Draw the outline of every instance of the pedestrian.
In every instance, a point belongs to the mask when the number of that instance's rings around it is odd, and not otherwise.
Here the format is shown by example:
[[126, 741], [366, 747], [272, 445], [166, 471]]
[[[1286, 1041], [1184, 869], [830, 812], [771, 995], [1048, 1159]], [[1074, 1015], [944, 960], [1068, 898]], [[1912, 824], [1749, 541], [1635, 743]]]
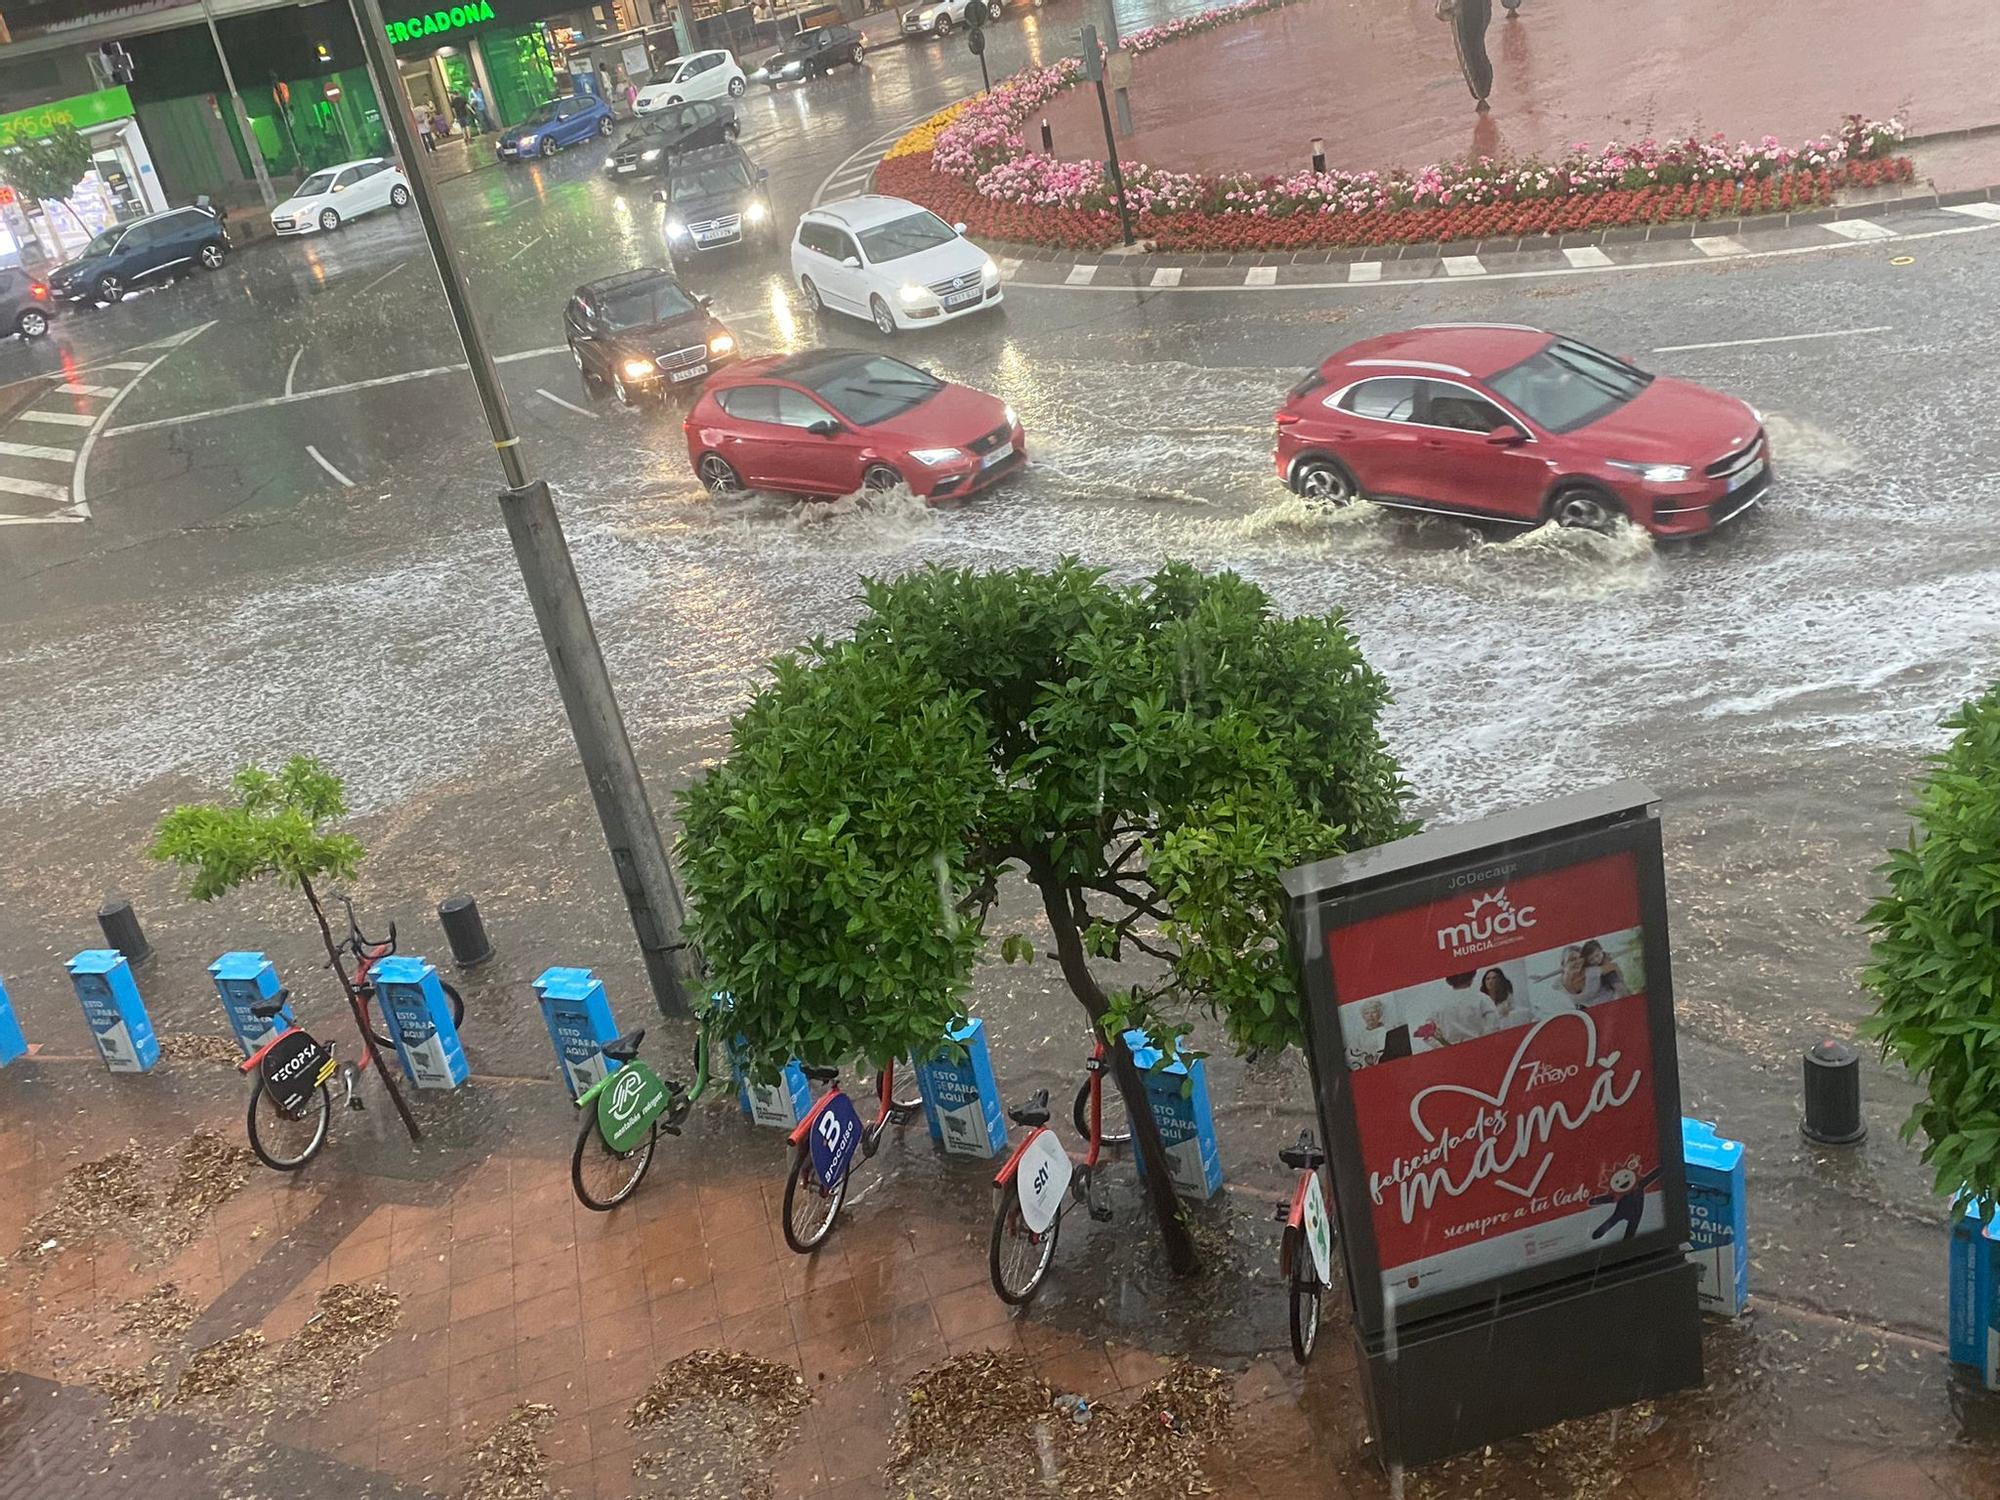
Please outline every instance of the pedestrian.
[[1491, 21], [1492, 0], [1436, 0], [1435, 16], [1453, 27], [1454, 43], [1465, 79], [1481, 113], [1486, 111], [1493, 81], [1493, 67], [1487, 51], [1485, 38]]
[[434, 152], [435, 142], [431, 128], [431, 121], [428, 111], [420, 110], [416, 112], [415, 127], [427, 153]]
[[451, 111], [461, 130], [468, 137], [477, 133], [477, 126], [468, 101], [464, 95], [452, 95], [451, 100]]
[[489, 121], [484, 93], [476, 82], [470, 88], [467, 95], [468, 105], [481, 130], [488, 128]]
[[433, 136], [439, 141], [448, 140], [451, 132], [451, 123], [443, 114], [433, 110], [431, 117], [431, 128]]
[[628, 112], [636, 114], [636, 101], [639, 94], [639, 88], [628, 76], [625, 81], [624, 88], [624, 95]]

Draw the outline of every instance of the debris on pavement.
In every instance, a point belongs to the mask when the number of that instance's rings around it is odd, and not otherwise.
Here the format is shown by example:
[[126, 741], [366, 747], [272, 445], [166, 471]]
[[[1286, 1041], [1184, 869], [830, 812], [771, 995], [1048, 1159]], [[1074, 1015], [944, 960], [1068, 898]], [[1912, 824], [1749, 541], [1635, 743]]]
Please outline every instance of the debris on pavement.
[[70, 1169], [61, 1180], [54, 1203], [30, 1221], [23, 1232], [16, 1258], [32, 1268], [40, 1268], [67, 1248], [87, 1246], [109, 1228], [129, 1225], [153, 1206], [154, 1200], [142, 1177], [142, 1159], [136, 1141], [125, 1148]]
[[279, 1383], [325, 1407], [347, 1384], [361, 1359], [388, 1340], [400, 1317], [400, 1297], [381, 1284], [338, 1283], [325, 1289], [317, 1296], [315, 1309], [298, 1332], [287, 1341], [280, 1352], [276, 1374]]
[[247, 1329], [193, 1351], [182, 1370], [174, 1390], [173, 1401], [178, 1404], [198, 1404], [218, 1397], [233, 1395], [247, 1386], [266, 1384], [269, 1362], [264, 1353], [264, 1336], [259, 1329]]
[[135, 1333], [157, 1344], [164, 1344], [176, 1339], [190, 1327], [199, 1315], [199, 1308], [171, 1282], [162, 1282], [140, 1297], [126, 1303], [119, 1309], [121, 1333]]
[[182, 1146], [175, 1178], [147, 1228], [153, 1259], [165, 1258], [191, 1242], [211, 1214], [246, 1185], [254, 1159], [248, 1148], [230, 1143], [212, 1131], [196, 1130]]
[[799, 1418], [812, 1399], [798, 1370], [731, 1350], [700, 1349], [665, 1365], [631, 1409], [627, 1425], [643, 1433], [644, 1451], [633, 1461], [634, 1474], [643, 1481], [665, 1481], [664, 1489], [645, 1491], [690, 1500], [764, 1500], [774, 1494], [770, 1465], [775, 1455], [797, 1434]]
[[113, 1422], [129, 1421], [133, 1416], [156, 1409], [162, 1402], [163, 1392], [159, 1367], [161, 1362], [157, 1359], [138, 1369], [108, 1368], [93, 1372], [89, 1384], [110, 1403], [110, 1417]]
[[543, 1403], [523, 1403], [516, 1406], [471, 1453], [469, 1476], [458, 1492], [459, 1500], [554, 1500], [558, 1493], [547, 1483], [551, 1463], [538, 1438], [552, 1427], [557, 1417], [556, 1407]]
[[233, 1066], [242, 1063], [244, 1055], [241, 1047], [233, 1036], [212, 1034], [160, 1034], [158, 1038], [161, 1061], [181, 1061], [197, 1063], [226, 1063]]

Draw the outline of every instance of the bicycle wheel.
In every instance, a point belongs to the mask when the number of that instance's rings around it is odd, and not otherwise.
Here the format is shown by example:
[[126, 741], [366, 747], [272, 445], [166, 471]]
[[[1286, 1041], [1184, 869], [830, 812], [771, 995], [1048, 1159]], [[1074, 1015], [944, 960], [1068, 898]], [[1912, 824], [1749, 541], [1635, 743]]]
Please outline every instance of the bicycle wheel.
[[[1131, 1127], [1122, 1094], [1113, 1077], [1105, 1076], [1102, 1094], [1101, 1119], [1101, 1140], [1104, 1145], [1128, 1144], [1132, 1138]], [[1076, 1094], [1073, 1109], [1073, 1121], [1080, 1137], [1087, 1142], [1090, 1138], [1090, 1079], [1087, 1075]]]
[[1021, 1212], [1018, 1196], [1010, 1190], [995, 1216], [989, 1251], [989, 1269], [995, 1292], [1009, 1305], [1022, 1306], [1033, 1298], [1043, 1281], [1052, 1260], [1060, 1229], [1060, 1216], [1039, 1236], [1028, 1229]]
[[1291, 1281], [1290, 1296], [1290, 1334], [1295, 1359], [1301, 1366], [1309, 1362], [1319, 1326], [1321, 1288], [1308, 1272], [1295, 1271]]
[[890, 1107], [891, 1117], [900, 1124], [914, 1117], [922, 1109], [923, 1101], [921, 1091], [916, 1081], [914, 1067], [904, 1071], [900, 1070], [892, 1087]]
[[784, 1235], [789, 1248], [800, 1254], [809, 1254], [824, 1241], [833, 1227], [844, 1199], [846, 1176], [829, 1191], [819, 1183], [808, 1144], [801, 1142], [796, 1149], [784, 1196]]
[[579, 1133], [572, 1159], [572, 1184], [580, 1203], [592, 1211], [607, 1212], [619, 1205], [636, 1190], [649, 1167], [654, 1154], [658, 1132], [657, 1120], [650, 1125], [642, 1143], [625, 1152], [614, 1152], [605, 1144], [593, 1108], [585, 1110], [586, 1117]]
[[330, 1090], [323, 1083], [317, 1090], [317, 1097], [296, 1120], [285, 1115], [266, 1091], [262, 1077], [257, 1078], [247, 1110], [247, 1129], [251, 1147], [258, 1158], [275, 1171], [295, 1171], [306, 1165], [324, 1145], [329, 1129], [331, 1106]]

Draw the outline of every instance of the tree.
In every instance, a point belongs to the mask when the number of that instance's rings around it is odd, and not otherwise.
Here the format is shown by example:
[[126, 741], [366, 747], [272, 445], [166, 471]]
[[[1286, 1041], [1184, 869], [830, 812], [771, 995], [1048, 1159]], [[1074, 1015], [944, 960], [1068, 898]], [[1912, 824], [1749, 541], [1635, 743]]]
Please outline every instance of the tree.
[[[1038, 896], [1065, 983], [1108, 1043], [1171, 1264], [1194, 1267], [1156, 1125], [1122, 1033], [1135, 1026], [1172, 1046], [1167, 1004], [1217, 1015], [1238, 1048], [1278, 1048], [1302, 1040], [1300, 1005], [1283, 947], [1280, 872], [1303, 861], [1405, 834], [1404, 785], [1376, 727], [1389, 693], [1338, 615], [1284, 619], [1254, 583], [1176, 563], [1129, 587], [1066, 558], [1052, 569], [981, 574], [937, 569], [864, 585], [865, 611], [849, 641], [816, 640], [773, 664], [773, 677], [732, 725], [729, 754], [682, 794], [682, 857], [692, 904], [691, 928], [761, 1067], [794, 1055], [820, 1065], [930, 1053], [962, 1006], [1003, 874], [1024, 876]], [[1099, 972], [1102, 962], [1133, 960], [1150, 978], [1114, 987]], [[1030, 950], [1024, 934], [1002, 943], [1007, 958]]]
[[86, 234], [89, 230], [68, 200], [92, 165], [91, 146], [72, 125], [58, 124], [41, 138], [19, 140], [0, 153], [0, 178], [26, 198], [44, 202], [60, 202]]
[[2000, 683], [1944, 721], [1955, 736], [1919, 786], [1911, 841], [1879, 868], [1889, 888], [1865, 916], [1873, 936], [1870, 964], [1862, 977], [1877, 998], [1877, 1008], [1862, 1029], [1907, 1066], [1927, 1091], [1902, 1129], [1905, 1140], [1921, 1130], [1927, 1141], [1922, 1159], [1934, 1167], [1936, 1190], [1957, 1202], [1976, 1197], [1990, 1208], [2000, 1200]]
[[377, 1047], [358, 996], [343, 965], [314, 881], [346, 881], [355, 878], [364, 849], [355, 837], [326, 827], [346, 814], [343, 782], [316, 759], [300, 755], [291, 757], [275, 775], [252, 765], [239, 769], [234, 776], [235, 802], [220, 805], [190, 804], [175, 808], [162, 819], [149, 855], [192, 872], [189, 894], [196, 901], [211, 902], [254, 880], [271, 877], [301, 891], [314, 916], [333, 970], [339, 977], [365, 1049], [413, 1140], [419, 1130]]

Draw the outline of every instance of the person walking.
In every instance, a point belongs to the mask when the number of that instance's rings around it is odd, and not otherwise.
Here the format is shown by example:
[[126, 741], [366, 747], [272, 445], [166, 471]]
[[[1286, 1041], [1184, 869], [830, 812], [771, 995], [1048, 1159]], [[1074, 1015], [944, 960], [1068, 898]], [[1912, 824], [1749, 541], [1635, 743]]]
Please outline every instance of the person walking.
[[475, 82], [468, 91], [467, 98], [468, 105], [481, 130], [489, 128], [489, 118], [484, 94], [480, 86]]
[[1452, 26], [1455, 46], [1463, 74], [1480, 113], [1491, 108], [1488, 102], [1493, 82], [1493, 70], [1485, 39], [1492, 17], [1492, 0], [1437, 0], [1435, 11], [1437, 18]]
[[427, 153], [435, 152], [435, 142], [431, 127], [431, 117], [428, 110], [417, 110], [416, 115], [415, 127]]

